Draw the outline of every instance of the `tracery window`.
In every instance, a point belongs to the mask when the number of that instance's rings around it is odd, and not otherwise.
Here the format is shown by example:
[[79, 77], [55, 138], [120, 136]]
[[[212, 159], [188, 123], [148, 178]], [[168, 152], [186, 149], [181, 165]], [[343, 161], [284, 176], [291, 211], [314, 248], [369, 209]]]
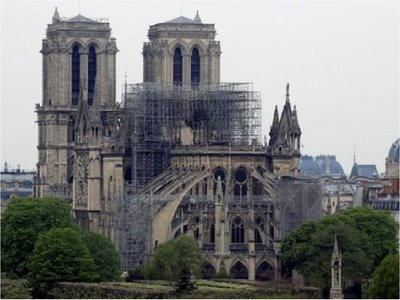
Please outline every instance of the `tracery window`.
[[245, 241], [245, 226], [241, 217], [235, 217], [232, 223], [231, 230], [231, 242], [234, 243], [244, 243]]

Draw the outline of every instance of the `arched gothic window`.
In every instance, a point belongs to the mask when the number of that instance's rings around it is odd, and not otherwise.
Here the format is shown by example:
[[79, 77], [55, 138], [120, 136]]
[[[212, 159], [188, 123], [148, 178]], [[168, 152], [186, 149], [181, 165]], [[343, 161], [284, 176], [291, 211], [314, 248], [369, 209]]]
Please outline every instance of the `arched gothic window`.
[[71, 67], [71, 101], [72, 105], [77, 105], [78, 103], [79, 95], [80, 75], [80, 58], [79, 49], [78, 45], [76, 45], [72, 48]]
[[173, 84], [176, 85], [181, 85], [183, 76], [182, 75], [182, 53], [180, 47], [176, 48], [174, 52], [173, 65]]
[[215, 225], [213, 222], [210, 227], [209, 234], [210, 234], [209, 237], [209, 242], [211, 243], [215, 243]]
[[244, 264], [242, 262], [238, 261], [232, 267], [230, 271], [230, 274], [236, 279], [248, 279], [248, 271]]
[[191, 82], [192, 86], [198, 86], [200, 83], [200, 59], [199, 50], [196, 48], [195, 47], [192, 51], [191, 62]]
[[245, 241], [245, 226], [241, 217], [235, 217], [232, 223], [231, 230], [231, 242], [234, 243], [244, 243]]
[[93, 104], [95, 90], [95, 86], [97, 62], [96, 51], [94, 46], [89, 47], [88, 60], [88, 104], [91, 105]]

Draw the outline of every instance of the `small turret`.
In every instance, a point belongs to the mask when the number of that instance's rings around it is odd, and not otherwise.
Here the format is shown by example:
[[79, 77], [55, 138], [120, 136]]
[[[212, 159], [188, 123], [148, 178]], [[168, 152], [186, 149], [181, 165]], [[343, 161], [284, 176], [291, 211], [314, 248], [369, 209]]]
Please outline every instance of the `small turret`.
[[55, 11], [52, 18], [52, 23], [54, 24], [60, 22], [61, 18], [60, 20], [60, 16], [57, 10], [57, 7], [55, 7]]

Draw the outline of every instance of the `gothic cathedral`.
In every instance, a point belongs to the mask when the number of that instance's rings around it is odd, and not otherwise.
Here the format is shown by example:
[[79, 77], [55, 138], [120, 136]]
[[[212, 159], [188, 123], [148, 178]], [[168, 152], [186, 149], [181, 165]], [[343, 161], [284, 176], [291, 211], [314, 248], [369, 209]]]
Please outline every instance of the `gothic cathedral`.
[[296, 107], [291, 107], [288, 84], [286, 90], [286, 99], [281, 115], [275, 107], [268, 143], [261, 138], [261, 100], [259, 92], [253, 91], [249, 84], [220, 82], [220, 42], [215, 40], [216, 31], [213, 24], [203, 23], [198, 13], [194, 19], [180, 17], [150, 26], [148, 33], [149, 41], [143, 44], [143, 82], [138, 84], [124, 84], [121, 103], [116, 103], [116, 55], [118, 50], [108, 22], [103, 19], [94, 20], [81, 15], [71, 18], [61, 18], [56, 10], [42, 43], [43, 71], [43, 96], [41, 105], [37, 104], [39, 156], [34, 191], [36, 197], [59, 196], [71, 201], [75, 219], [82, 228], [100, 232], [112, 239], [122, 254], [122, 267], [127, 271], [149, 260], [159, 244], [184, 234], [193, 238], [204, 252], [208, 262], [203, 271], [204, 277], [223, 272], [230, 273], [233, 277], [263, 280], [276, 280], [280, 273], [279, 255], [280, 242], [284, 235], [308, 219], [319, 217], [322, 211], [318, 199], [320, 195], [319, 185], [303, 181], [297, 177], [299, 168], [301, 130], [298, 121]]

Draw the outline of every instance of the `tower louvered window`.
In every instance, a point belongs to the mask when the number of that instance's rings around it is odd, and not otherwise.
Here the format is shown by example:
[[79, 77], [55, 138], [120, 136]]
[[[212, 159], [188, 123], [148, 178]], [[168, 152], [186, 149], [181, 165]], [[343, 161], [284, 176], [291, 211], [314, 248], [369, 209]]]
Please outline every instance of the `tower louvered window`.
[[78, 45], [75, 45], [72, 50], [71, 67], [71, 101], [72, 105], [78, 105], [79, 93], [80, 71], [80, 58], [79, 49]]
[[176, 48], [174, 52], [173, 67], [173, 84], [176, 85], [181, 85], [182, 83], [182, 55], [181, 50], [180, 48]]
[[94, 46], [89, 47], [88, 60], [88, 104], [91, 105], [93, 104], [95, 90], [96, 70], [97, 61], [96, 52]]
[[191, 61], [191, 82], [192, 86], [198, 86], [200, 83], [200, 59], [199, 50], [196, 48], [194, 48], [192, 52]]

